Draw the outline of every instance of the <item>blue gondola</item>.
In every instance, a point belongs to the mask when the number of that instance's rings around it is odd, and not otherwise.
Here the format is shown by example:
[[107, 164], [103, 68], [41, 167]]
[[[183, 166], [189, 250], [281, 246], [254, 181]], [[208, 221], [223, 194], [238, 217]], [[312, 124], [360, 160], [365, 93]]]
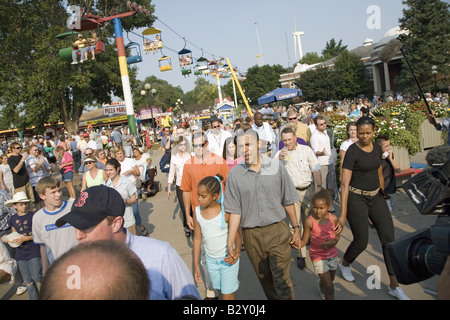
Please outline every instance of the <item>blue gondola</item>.
[[135, 42], [131, 42], [126, 45], [125, 46], [125, 50], [130, 50], [130, 56], [127, 57], [127, 64], [132, 64], [142, 62], [143, 60], [141, 52], [141, 48], [139, 44]]

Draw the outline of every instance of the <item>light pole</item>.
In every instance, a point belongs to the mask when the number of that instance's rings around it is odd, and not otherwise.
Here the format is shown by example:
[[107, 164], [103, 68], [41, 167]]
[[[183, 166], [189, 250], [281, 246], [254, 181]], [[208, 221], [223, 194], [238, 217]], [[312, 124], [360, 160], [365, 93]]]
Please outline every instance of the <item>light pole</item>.
[[[155, 138], [155, 140], [157, 136], [156, 133], [156, 122], [153, 116], [153, 107], [152, 105], [151, 110], [152, 119], [153, 129]], [[155, 100], [157, 90], [154, 87], [152, 90], [151, 88], [151, 92], [153, 97], [153, 103]], [[147, 87], [150, 88], [150, 85]]]
[[183, 101], [180, 100], [182, 99], [177, 99], [177, 102], [175, 104], [175, 109], [180, 110], [182, 105], [183, 105]]
[[[153, 88], [150, 92], [151, 85], [148, 83], [147, 82], [144, 86], [145, 90], [141, 90], [141, 95], [144, 96], [146, 95], [146, 91], [149, 93], [151, 92], [154, 98], [156, 94], [156, 89]], [[154, 139], [156, 139], [155, 120], [154, 122], [153, 112], [153, 108], [151, 104], [151, 98], [150, 93], [149, 96], [149, 106], [151, 111], [152, 125]]]
[[438, 70], [437, 72], [437, 67], [438, 66], [434, 65], [432, 67], [432, 72], [434, 79], [435, 95], [437, 92], [437, 76]]

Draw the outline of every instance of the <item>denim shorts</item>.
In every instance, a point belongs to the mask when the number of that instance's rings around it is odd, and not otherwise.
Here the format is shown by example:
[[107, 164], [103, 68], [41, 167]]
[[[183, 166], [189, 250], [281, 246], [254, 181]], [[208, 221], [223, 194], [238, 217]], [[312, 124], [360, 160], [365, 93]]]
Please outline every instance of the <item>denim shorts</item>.
[[206, 264], [211, 281], [214, 289], [220, 290], [222, 294], [230, 294], [236, 292], [239, 286], [238, 277], [239, 265], [240, 259], [237, 260], [235, 264], [231, 265], [222, 260], [225, 258], [216, 259], [212, 258], [205, 254], [206, 258]]
[[315, 261], [313, 262], [314, 270], [316, 274], [321, 274], [325, 273], [329, 271], [333, 271], [337, 269], [337, 265], [338, 261], [337, 257], [333, 257], [333, 258], [323, 260]]
[[69, 171], [65, 173], [62, 176], [62, 181], [67, 182], [72, 182], [73, 180], [73, 171]]

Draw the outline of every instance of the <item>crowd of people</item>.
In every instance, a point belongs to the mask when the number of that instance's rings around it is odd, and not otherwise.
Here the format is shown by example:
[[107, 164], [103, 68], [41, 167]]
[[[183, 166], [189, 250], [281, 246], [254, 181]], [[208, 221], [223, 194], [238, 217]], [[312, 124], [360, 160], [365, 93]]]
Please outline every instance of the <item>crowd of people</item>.
[[[145, 175], [147, 168], [152, 168], [152, 160], [147, 149], [129, 133], [127, 126], [99, 132], [88, 130], [76, 136], [62, 134], [56, 141], [49, 136], [26, 139], [22, 143], [14, 140], [8, 145], [4, 145], [2, 157], [0, 200], [1, 216], [0, 236], [2, 240], [0, 268], [6, 282], [20, 281], [16, 294], [27, 292], [30, 299], [76, 299], [84, 297], [110, 298], [114, 296], [118, 298], [135, 297], [137, 293], [141, 298], [156, 300], [172, 300], [187, 297], [201, 299], [191, 273], [177, 252], [166, 242], [149, 238], [147, 230], [142, 222], [139, 207], [138, 183]], [[113, 241], [124, 246], [140, 259], [146, 272], [142, 277], [148, 280], [146, 295], [137, 292], [112, 293], [89, 291], [76, 292], [68, 291], [53, 292], [53, 288], [63, 288], [60, 278], [59, 258], [70, 260], [72, 255], [78, 255], [82, 249], [76, 249], [83, 244], [100, 240]], [[74, 185], [74, 177], [78, 173], [80, 185]], [[67, 196], [63, 196], [62, 183], [67, 191]], [[107, 249], [117, 244], [105, 244]], [[123, 280], [118, 275], [117, 282]], [[58, 223], [58, 219], [66, 222]]]
[[[156, 167], [150, 155], [149, 130], [134, 138], [128, 127], [81, 132], [77, 135], [62, 134], [58, 139], [38, 137], [20, 143], [16, 141], [2, 147], [0, 170], [0, 201], [1, 273], [2, 281], [14, 281], [15, 274], [23, 278], [16, 294], [28, 293], [30, 299], [129, 298], [156, 299], [201, 299], [195, 283], [204, 283], [206, 290], [206, 299], [234, 299], [238, 287], [240, 254], [245, 251], [267, 298], [272, 300], [294, 300], [294, 291], [290, 276], [291, 250], [297, 250], [297, 268], [305, 269], [307, 244], [318, 282], [321, 299], [335, 299], [333, 281], [338, 267], [345, 281], [354, 281], [351, 265], [367, 247], [369, 225], [376, 229], [389, 278], [388, 294], [401, 300], [409, 299], [398, 284], [386, 247], [394, 239], [394, 228], [391, 214], [395, 191], [395, 174], [399, 169], [387, 136], [375, 136], [375, 127], [370, 111], [371, 103], [362, 99], [360, 106], [349, 103], [348, 115], [355, 110], [364, 110], [347, 124], [347, 138], [337, 152], [328, 118], [322, 113], [328, 106], [313, 107], [305, 104], [298, 109], [291, 105], [285, 109], [266, 105], [254, 114], [226, 123], [217, 118], [202, 124], [179, 119], [172, 124], [161, 129], [160, 147], [165, 163], [160, 163], [160, 169], [167, 167], [168, 199], [174, 190], [182, 215], [183, 232], [187, 238], [193, 236], [193, 270], [192, 274], [177, 252], [167, 243], [149, 237], [140, 215], [138, 183], [146, 177], [147, 169]], [[107, 285], [104, 289], [66, 290], [62, 267], [77, 258], [92, 271], [91, 277], [100, 282], [118, 280], [114, 271], [108, 279], [94, 271], [95, 262], [84, 255], [101, 250], [100, 264], [117, 263], [122, 269], [132, 262], [137, 270], [146, 270], [146, 275], [127, 275], [142, 286], [136, 289]], [[336, 245], [347, 222], [354, 238], [340, 259]], [[68, 192], [68, 200], [63, 200], [61, 182]], [[75, 174], [79, 175], [80, 186], [73, 185]], [[334, 204], [340, 203], [340, 216], [336, 215]]]

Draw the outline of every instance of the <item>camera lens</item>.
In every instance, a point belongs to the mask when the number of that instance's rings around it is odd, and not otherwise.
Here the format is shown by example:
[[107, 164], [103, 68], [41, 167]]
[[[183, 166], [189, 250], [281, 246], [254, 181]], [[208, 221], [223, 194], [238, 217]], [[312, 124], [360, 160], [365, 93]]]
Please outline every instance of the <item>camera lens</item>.
[[409, 251], [410, 255], [411, 268], [417, 273], [427, 278], [441, 273], [446, 261], [447, 257], [443, 254], [437, 251], [432, 241], [428, 239], [422, 238], [418, 239], [412, 243]]
[[401, 284], [410, 284], [425, 280], [435, 275], [439, 275], [442, 271], [448, 256], [439, 249], [438, 251], [431, 235], [431, 228], [416, 231], [407, 236], [388, 244], [387, 249], [390, 256], [396, 277]]

